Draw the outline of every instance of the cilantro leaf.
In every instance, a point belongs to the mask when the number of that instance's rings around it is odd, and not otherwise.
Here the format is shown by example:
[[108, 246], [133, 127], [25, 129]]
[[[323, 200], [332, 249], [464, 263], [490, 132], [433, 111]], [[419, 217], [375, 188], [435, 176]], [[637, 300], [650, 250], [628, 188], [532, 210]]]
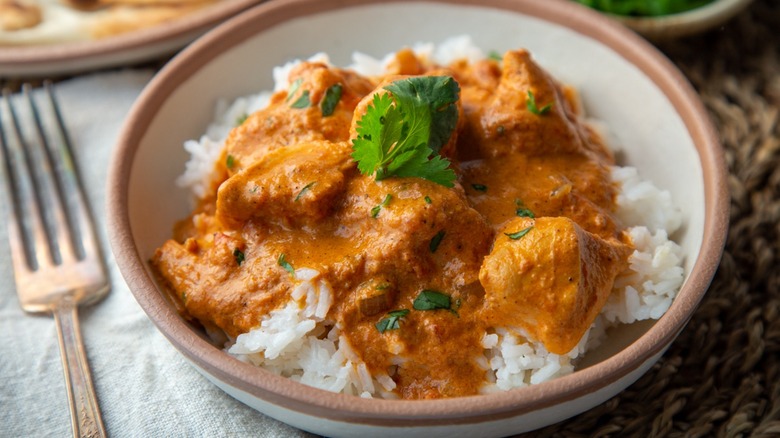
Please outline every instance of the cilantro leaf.
[[400, 328], [400, 319], [407, 315], [410, 311], [407, 309], [401, 309], [388, 312], [387, 316], [378, 322], [375, 326], [380, 333], [390, 330], [396, 330]]
[[529, 89], [527, 93], [528, 99], [527, 97], [526, 105], [529, 111], [536, 115], [543, 115], [549, 112], [552, 107], [552, 103], [549, 103], [542, 108], [538, 108], [536, 100], [534, 94]]
[[288, 272], [293, 276], [295, 276], [295, 271], [291, 264], [286, 260], [286, 255], [285, 253], [281, 253], [277, 261], [278, 265], [280, 266]]
[[234, 249], [233, 255], [238, 266], [241, 266], [245, 259], [245, 255], [240, 249], [236, 248], [237, 249]]
[[512, 233], [504, 233], [506, 236], [513, 240], [517, 240], [521, 238], [527, 234], [532, 230], [533, 226], [529, 226], [529, 227], [523, 229], [519, 231]]
[[321, 112], [323, 117], [327, 117], [332, 115], [337, 105], [341, 98], [342, 92], [342, 84], [334, 84], [327, 89], [323, 98], [320, 104]]
[[422, 290], [413, 303], [413, 308], [416, 310], [422, 310], [451, 309], [451, 300], [450, 296], [434, 290]]
[[360, 172], [367, 175], [374, 174], [377, 181], [391, 176], [424, 178], [451, 188], [456, 177], [448, 161], [437, 154], [450, 137], [457, 123], [458, 111], [456, 104], [460, 88], [452, 77], [423, 76], [405, 79], [393, 82], [384, 88], [392, 94], [375, 94], [364, 115], [356, 124], [357, 138], [353, 139], [353, 158], [357, 161]]

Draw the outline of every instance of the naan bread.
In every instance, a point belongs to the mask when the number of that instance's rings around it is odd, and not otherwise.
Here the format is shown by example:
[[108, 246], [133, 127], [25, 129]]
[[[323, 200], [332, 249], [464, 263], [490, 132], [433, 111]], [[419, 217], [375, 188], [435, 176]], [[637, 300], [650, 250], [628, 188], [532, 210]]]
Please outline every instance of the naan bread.
[[27, 45], [41, 45], [68, 42], [94, 40], [154, 26], [180, 18], [215, 2], [217, 0], [0, 0], [0, 46]]

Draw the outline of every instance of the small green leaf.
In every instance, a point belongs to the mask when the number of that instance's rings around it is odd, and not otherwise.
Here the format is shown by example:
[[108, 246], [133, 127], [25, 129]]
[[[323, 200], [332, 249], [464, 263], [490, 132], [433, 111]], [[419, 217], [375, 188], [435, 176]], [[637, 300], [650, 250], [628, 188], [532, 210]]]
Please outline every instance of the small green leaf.
[[495, 50], [491, 50], [488, 55], [488, 58], [492, 60], [498, 61], [502, 61], [503, 57], [501, 53]]
[[236, 119], [236, 121], [235, 126], [239, 126], [243, 124], [248, 118], [248, 115], [244, 114]]
[[528, 90], [528, 98], [526, 104], [528, 110], [534, 114], [539, 115], [543, 115], [550, 111], [552, 107], [552, 102], [546, 105], [540, 109], [537, 106], [536, 100], [534, 95], [532, 91]]
[[512, 233], [504, 233], [506, 236], [513, 240], [517, 240], [521, 238], [530, 232], [533, 227], [534, 226], [530, 226], [528, 227], [523, 229], [519, 231]]
[[471, 184], [472, 188], [475, 190], [483, 192], [486, 192], [488, 188], [486, 185], [480, 184]]
[[233, 155], [229, 154], [228, 154], [226, 158], [226, 167], [229, 169], [233, 169], [233, 168], [235, 165], [235, 158]]
[[376, 218], [379, 214], [380, 210], [388, 204], [392, 198], [391, 194], [387, 194], [381, 203], [371, 209], [371, 216], [372, 218]]
[[299, 109], [303, 109], [307, 108], [311, 105], [310, 98], [310, 94], [309, 90], [304, 90], [299, 98], [290, 105], [291, 108]]
[[424, 199], [424, 200], [427, 204], [431, 204], [432, 202], [431, 198], [429, 196], [425, 196]]
[[278, 259], [278, 265], [282, 267], [293, 276], [295, 275], [295, 271], [291, 264], [286, 260], [286, 256], [285, 253], [281, 253]]
[[431, 253], [435, 253], [439, 246], [442, 240], [445, 235], [445, 231], [444, 230], [440, 230], [431, 240], [429, 244], [429, 248], [431, 252]]
[[304, 194], [306, 192], [314, 185], [315, 185], [316, 181], [312, 181], [303, 187], [299, 192], [295, 198], [294, 202], [300, 201], [299, 200]]
[[236, 248], [237, 249], [234, 249], [233, 255], [238, 266], [241, 266], [245, 259], [245, 255], [240, 249]]
[[337, 105], [341, 98], [342, 92], [342, 84], [334, 84], [327, 89], [323, 98], [320, 104], [321, 111], [323, 117], [327, 117], [332, 115]]
[[535, 218], [534, 214], [531, 210], [526, 207], [522, 200], [518, 199], [515, 200], [516, 210], [516, 216], [520, 217], [524, 217]]
[[400, 319], [407, 315], [410, 311], [407, 309], [401, 309], [388, 312], [387, 316], [378, 322], [375, 326], [380, 333], [390, 330], [396, 330], [400, 328]]
[[303, 82], [303, 78], [297, 78], [291, 85], [289, 89], [288, 94], [285, 101], [289, 101], [295, 94]]
[[450, 296], [434, 290], [422, 290], [413, 303], [413, 308], [417, 310], [428, 310], [445, 309], [450, 310], [451, 306], [451, 300]]

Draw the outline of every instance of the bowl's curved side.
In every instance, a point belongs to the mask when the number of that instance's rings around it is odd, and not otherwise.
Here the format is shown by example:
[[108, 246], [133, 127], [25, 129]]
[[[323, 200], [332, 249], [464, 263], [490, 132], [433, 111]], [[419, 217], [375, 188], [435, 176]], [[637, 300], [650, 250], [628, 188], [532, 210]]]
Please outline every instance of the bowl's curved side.
[[[676, 68], [645, 41], [597, 13], [572, 7], [565, 1], [536, 1], [484, 0], [418, 2], [341, 0], [336, 2], [293, 0], [262, 4], [203, 37], [178, 56], [152, 81], [134, 106], [122, 132], [109, 177], [108, 213], [112, 247], [122, 272], [138, 302], [164, 335], [207, 377], [236, 398], [268, 414], [305, 429], [326, 433], [319, 425], [353, 425], [355, 434], [377, 427], [397, 430], [415, 428], [430, 432], [450, 430], [445, 425], [476, 427], [480, 433], [503, 434], [544, 426], [586, 410], [619, 392], [643, 374], [661, 355], [685, 325], [713, 278], [725, 241], [728, 207], [724, 160], [713, 129], [694, 90]], [[252, 89], [263, 89], [262, 74], [289, 54], [256, 36], [289, 36], [294, 30], [299, 37], [289, 43], [294, 56], [308, 56], [311, 52], [294, 52], [319, 37], [300, 23], [312, 23], [316, 16], [340, 17], [341, 23], [350, 22], [349, 11], [367, 11], [374, 7], [395, 12], [406, 6], [463, 23], [473, 22], [474, 11], [499, 21], [501, 16], [522, 15], [523, 32], [544, 29], [545, 24], [570, 27], [571, 31], [549, 30], [545, 44], [567, 51], [566, 44], [606, 44], [612, 57], [634, 65], [624, 71], [648, 77], [645, 81], [668, 96], [657, 104], [675, 114], [675, 122], [686, 132], [700, 168], [693, 172], [694, 185], [701, 190], [701, 210], [688, 234], [697, 236], [689, 245], [696, 261], [687, 269], [691, 272], [670, 311], [637, 340], [597, 364], [560, 379], [514, 391], [483, 396], [442, 400], [405, 402], [363, 399], [326, 392], [305, 386], [235, 360], [201, 338], [170, 308], [145, 264], [151, 250], [167, 238], [168, 226], [149, 231], [140, 226], [149, 216], [168, 225], [187, 207], [149, 204], [142, 196], [159, 192], [159, 186], [175, 187], [172, 181], [185, 158], [176, 152], [155, 161], [155, 144], [177, 144], [200, 133], [189, 128], [205, 126], [211, 111], [202, 108], [219, 96], [235, 97]], [[258, 50], [271, 60], [257, 59], [258, 66], [247, 66], [246, 56]], [[163, 128], [182, 124], [189, 127], [180, 139]], [[483, 39], [502, 42], [500, 29], [486, 29]], [[390, 28], [388, 35], [388, 52], [397, 46]], [[176, 115], [174, 107], [190, 109], [187, 115]], [[229, 68], [239, 65], [247, 70], [238, 75]], [[156, 209], [172, 219], [161, 219]], [[453, 30], [442, 27], [441, 36]], [[222, 66], [209, 65], [218, 58]], [[333, 37], [341, 45], [350, 43]], [[203, 88], [212, 83], [214, 90]]]

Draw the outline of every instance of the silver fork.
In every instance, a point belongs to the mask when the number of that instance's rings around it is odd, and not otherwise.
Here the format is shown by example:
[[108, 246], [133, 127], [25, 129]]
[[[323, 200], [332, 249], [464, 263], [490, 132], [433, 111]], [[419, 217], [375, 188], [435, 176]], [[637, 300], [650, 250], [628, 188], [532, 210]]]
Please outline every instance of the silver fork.
[[47, 97], [42, 105], [34, 99], [30, 85], [23, 85], [23, 94], [33, 121], [25, 125], [19, 105], [7, 90], [2, 90], [6, 113], [5, 124], [0, 107], [0, 141], [8, 192], [7, 225], [17, 293], [22, 307], [28, 313], [52, 313], [56, 323], [70, 409], [74, 436], [85, 437], [106, 436], [78, 323], [78, 306], [95, 303], [107, 294], [109, 285], [106, 268], [94, 230], [94, 224], [74, 161], [73, 152], [51, 84], [47, 82], [44, 86]]

